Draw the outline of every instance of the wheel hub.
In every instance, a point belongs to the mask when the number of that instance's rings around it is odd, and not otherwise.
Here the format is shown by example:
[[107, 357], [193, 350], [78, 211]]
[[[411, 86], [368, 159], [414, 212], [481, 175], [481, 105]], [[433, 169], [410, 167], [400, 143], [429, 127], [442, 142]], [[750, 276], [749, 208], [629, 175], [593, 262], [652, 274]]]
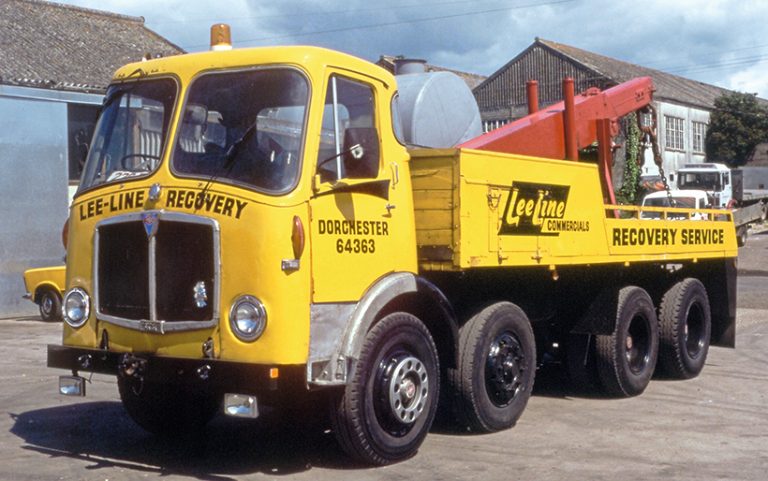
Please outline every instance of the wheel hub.
[[643, 316], [637, 316], [631, 321], [625, 341], [625, 355], [627, 363], [631, 371], [636, 374], [642, 373], [646, 368], [650, 359], [650, 350], [651, 346], [650, 335], [648, 324], [649, 321]]
[[44, 312], [49, 313], [52, 311], [53, 307], [53, 301], [49, 296], [45, 296], [42, 302], [42, 305]]
[[414, 382], [410, 379], [405, 379], [400, 386], [400, 390], [408, 401], [412, 400], [415, 396], [416, 392], [416, 386]]
[[688, 353], [691, 358], [696, 358], [703, 351], [705, 343], [704, 324], [705, 326], [704, 315], [700, 307], [694, 303], [690, 308], [683, 327], [683, 334], [684, 344]]
[[509, 333], [503, 333], [491, 343], [486, 362], [486, 388], [492, 402], [498, 406], [508, 405], [522, 388], [523, 376], [526, 369], [522, 348], [518, 340]]
[[418, 359], [412, 356], [392, 360], [393, 367], [391, 376], [385, 380], [387, 396], [391, 412], [400, 423], [410, 424], [414, 423], [424, 411], [429, 393], [427, 372], [423, 363]]

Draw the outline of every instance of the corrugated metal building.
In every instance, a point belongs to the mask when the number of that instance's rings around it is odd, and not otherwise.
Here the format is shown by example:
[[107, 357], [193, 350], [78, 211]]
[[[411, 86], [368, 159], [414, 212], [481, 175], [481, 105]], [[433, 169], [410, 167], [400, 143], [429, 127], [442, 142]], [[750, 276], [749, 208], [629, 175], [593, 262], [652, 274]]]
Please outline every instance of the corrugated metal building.
[[[526, 82], [533, 79], [539, 82], [539, 99], [541, 107], [562, 101], [562, 78], [573, 77], [577, 93], [592, 87], [605, 89], [637, 77], [648, 76], [652, 78], [656, 88], [654, 102], [658, 116], [658, 134], [666, 173], [672, 173], [685, 163], [704, 161], [704, 142], [709, 116], [716, 98], [730, 91], [715, 86], [618, 60], [598, 54], [537, 37], [533, 43], [474, 89], [486, 130], [492, 130], [510, 121], [525, 115], [527, 111]], [[658, 171], [647, 154], [644, 168], [645, 174], [656, 174]]]
[[180, 48], [146, 28], [143, 19], [35, 0], [1, 0], [0, 5], [0, 171], [0, 314], [0, 318], [36, 313], [35, 306], [21, 297], [24, 293], [22, 274], [26, 268], [62, 264], [64, 253], [60, 237], [71, 193], [77, 183], [98, 110], [108, 83], [113, 73], [119, 66], [147, 55], [173, 55], [183, 52]]

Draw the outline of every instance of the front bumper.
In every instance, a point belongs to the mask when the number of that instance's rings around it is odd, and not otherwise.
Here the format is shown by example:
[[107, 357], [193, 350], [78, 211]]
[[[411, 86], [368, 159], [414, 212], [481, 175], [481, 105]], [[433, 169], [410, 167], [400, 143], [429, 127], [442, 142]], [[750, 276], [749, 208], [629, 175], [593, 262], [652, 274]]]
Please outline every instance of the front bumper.
[[306, 391], [306, 374], [304, 365], [277, 366], [208, 359], [192, 359], [156, 356], [151, 354], [133, 353], [121, 353], [97, 349], [55, 345], [48, 345], [47, 367], [69, 369], [75, 377], [86, 373], [95, 373], [119, 376], [140, 376], [143, 382], [182, 385], [185, 389], [200, 390], [216, 393], [240, 393], [258, 396], [260, 401], [268, 404], [279, 403], [284, 396]]

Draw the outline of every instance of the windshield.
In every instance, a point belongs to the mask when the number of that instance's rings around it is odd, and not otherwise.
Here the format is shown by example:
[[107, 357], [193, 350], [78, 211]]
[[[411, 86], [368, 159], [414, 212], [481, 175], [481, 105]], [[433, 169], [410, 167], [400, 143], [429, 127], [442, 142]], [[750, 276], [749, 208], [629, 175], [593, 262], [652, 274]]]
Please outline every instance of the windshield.
[[705, 173], [701, 172], [695, 173], [691, 172], [689, 173], [680, 173], [678, 181], [678, 187], [681, 189], [692, 189], [712, 191], [718, 191], [722, 189], [719, 181], [719, 173]]
[[654, 207], [669, 207], [670, 205], [669, 201], [667, 197], [660, 198], [649, 198], [645, 199], [644, 204], [645, 206]]
[[[696, 198], [692, 197], [685, 197], [673, 196], [674, 207], [681, 208], [697, 208]], [[668, 197], [661, 197], [655, 198], [646, 199], [645, 205], [651, 207], [670, 207], [670, 203]]]
[[109, 86], [95, 132], [81, 180], [80, 191], [99, 185], [145, 175], [155, 170], [159, 163], [167, 135], [169, 123], [176, 95], [176, 83], [170, 79], [157, 79]]
[[286, 192], [296, 185], [298, 178], [306, 112], [309, 92], [307, 81], [301, 73], [288, 67], [245, 71], [208, 73], [195, 80], [190, 89], [173, 155], [172, 166], [177, 174], [234, 182], [272, 193]]

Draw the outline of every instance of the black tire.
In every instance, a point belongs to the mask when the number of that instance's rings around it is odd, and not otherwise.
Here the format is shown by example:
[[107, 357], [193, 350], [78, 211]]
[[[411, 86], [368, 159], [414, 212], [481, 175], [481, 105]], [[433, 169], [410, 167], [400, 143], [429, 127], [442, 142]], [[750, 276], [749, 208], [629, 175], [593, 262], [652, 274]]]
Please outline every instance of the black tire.
[[456, 392], [455, 409], [458, 420], [472, 432], [494, 432], [514, 426], [526, 407], [534, 382], [536, 363], [536, 348], [532, 327], [525, 313], [516, 305], [506, 302], [500, 302], [484, 309], [467, 322], [460, 330], [458, 369], [450, 374]]
[[43, 321], [50, 322], [54, 322], [62, 320], [62, 300], [60, 294], [54, 290], [49, 288], [44, 288], [38, 295], [38, 302], [40, 314]]
[[645, 390], [653, 374], [658, 356], [659, 334], [658, 322], [653, 303], [647, 292], [641, 288], [633, 286], [621, 288], [618, 294], [614, 332], [609, 335], [596, 335], [596, 351], [597, 369], [604, 392], [609, 396], [628, 397], [639, 395]]
[[742, 247], [746, 245], [748, 237], [748, 225], [744, 225], [737, 228], [736, 231], [737, 246]]
[[415, 454], [429, 431], [435, 416], [439, 391], [439, 363], [435, 344], [428, 330], [418, 318], [407, 313], [398, 312], [386, 316], [367, 333], [356, 367], [343, 393], [332, 402], [331, 416], [332, 428], [340, 445], [349, 456], [366, 464], [382, 465], [403, 460]]
[[201, 431], [204, 427], [215, 415], [219, 408], [220, 404], [215, 396], [202, 392], [189, 390], [170, 384], [161, 384], [147, 383], [131, 378], [118, 377], [118, 389], [123, 406], [134, 422], [148, 432], [160, 436], [174, 436], [180, 434], [193, 434]]
[[701, 282], [693, 278], [687, 278], [671, 287], [663, 297], [659, 310], [660, 334], [659, 362], [664, 374], [673, 378], [688, 379], [698, 376], [704, 366], [709, 348], [711, 332], [711, 312], [706, 290]]

